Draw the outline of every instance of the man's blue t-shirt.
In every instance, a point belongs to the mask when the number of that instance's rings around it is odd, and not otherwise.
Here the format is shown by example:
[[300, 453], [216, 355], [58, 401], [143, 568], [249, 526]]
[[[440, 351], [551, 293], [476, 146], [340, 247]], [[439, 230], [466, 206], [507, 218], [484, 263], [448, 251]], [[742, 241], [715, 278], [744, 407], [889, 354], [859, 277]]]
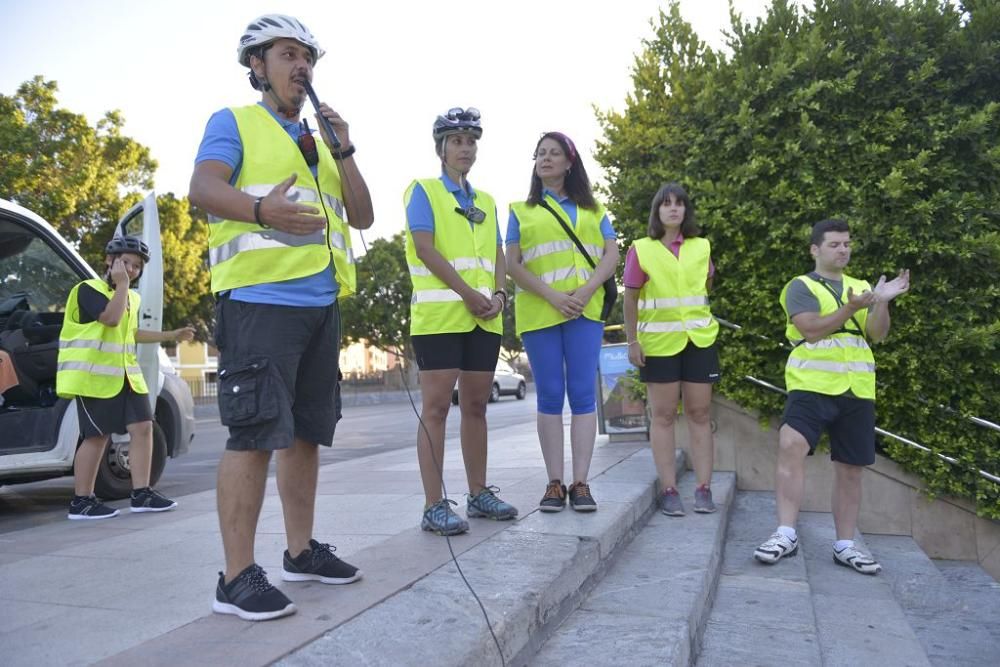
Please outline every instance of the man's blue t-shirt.
[[[339, 290], [332, 264], [314, 275], [273, 283], [265, 283], [229, 290], [231, 299], [247, 302], [306, 307], [325, 307], [335, 302]], [[227, 108], [216, 112], [209, 120], [195, 162], [199, 163], [208, 160], [221, 161], [233, 169], [231, 184], [235, 184], [242, 164], [243, 149], [236, 120], [231, 110]], [[302, 131], [300, 123], [277, 116], [267, 105], [261, 104], [281, 125], [296, 143]], [[317, 167], [310, 167], [313, 178], [317, 175]], [[299, 181], [307, 176], [299, 174]]]
[[[543, 195], [549, 195], [558, 202], [563, 210], [567, 215], [571, 224], [575, 228], [578, 216], [578, 208], [575, 202], [567, 196], [560, 197], [547, 188], [543, 190]], [[506, 244], [520, 243], [520, 222], [511, 208], [508, 223], [506, 237]], [[616, 234], [606, 213], [600, 222], [600, 227], [604, 240], [615, 239]]]
[[[417, 183], [414, 187], [406, 211], [407, 222], [411, 232], [434, 232], [435, 228], [433, 211], [428, 197], [421, 184]], [[440, 179], [448, 191], [452, 193], [459, 207], [466, 208], [474, 204], [475, 192], [470, 183], [466, 182], [467, 190], [455, 183], [446, 173], [442, 172]], [[502, 241], [498, 223], [497, 230], [497, 245], [501, 245]], [[474, 224], [470, 221], [470, 227]]]

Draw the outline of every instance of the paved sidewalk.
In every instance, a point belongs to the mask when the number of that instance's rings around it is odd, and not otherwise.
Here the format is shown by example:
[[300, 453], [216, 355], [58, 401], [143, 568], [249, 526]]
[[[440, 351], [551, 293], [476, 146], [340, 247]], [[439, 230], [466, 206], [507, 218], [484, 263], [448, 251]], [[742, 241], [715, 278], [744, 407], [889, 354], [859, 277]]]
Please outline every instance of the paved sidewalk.
[[[339, 555], [364, 570], [364, 580], [348, 586], [280, 582], [281, 556], [285, 546], [281, 509], [273, 478], [269, 482], [256, 539], [257, 560], [300, 609], [293, 617], [256, 624], [210, 613], [222, 557], [213, 490], [181, 497], [177, 511], [159, 515], [127, 513], [108, 521], [59, 523], [0, 535], [0, 651], [5, 665], [154, 664], [173, 665], [238, 664], [242, 667], [267, 664], [291, 653], [434, 573], [453, 583], [446, 540], [419, 530], [423, 496], [414, 449], [406, 448], [321, 468], [316, 513], [316, 538], [337, 545]], [[521, 521], [500, 523], [474, 519], [470, 533], [451, 540], [458, 555], [531, 519], [547, 481], [533, 421], [490, 435], [490, 483], [502, 488], [502, 497], [521, 509]], [[570, 536], [579, 524], [585, 534], [594, 528], [581, 522], [626, 515], [634, 524], [651, 504], [654, 471], [646, 442], [610, 443], [601, 437], [592, 462], [592, 489], [602, 509], [588, 518], [568, 511], [547, 518], [558, 531]], [[465, 479], [457, 437], [448, 440], [444, 477], [452, 498], [464, 505]], [[640, 491], [622, 495], [623, 482], [634, 480]], [[470, 616], [468, 623], [483, 624], [481, 617]], [[496, 592], [482, 589], [480, 596]]]

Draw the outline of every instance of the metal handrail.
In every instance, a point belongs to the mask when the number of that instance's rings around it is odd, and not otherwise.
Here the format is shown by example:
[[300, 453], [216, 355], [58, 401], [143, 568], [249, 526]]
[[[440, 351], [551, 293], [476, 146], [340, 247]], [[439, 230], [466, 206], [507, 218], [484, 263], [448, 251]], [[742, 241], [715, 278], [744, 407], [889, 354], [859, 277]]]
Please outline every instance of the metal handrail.
[[[895, 440], [917, 449], [934, 455], [952, 465], [961, 464], [957, 459], [932, 450], [928, 447], [905, 437], [880, 428], [875, 426], [875, 432], [881, 435]], [[743, 379], [767, 389], [787, 396], [786, 390], [773, 384], [746, 374]], [[975, 417], [967, 417], [945, 406], [939, 407], [957, 414], [980, 426], [1000, 431], [1000, 426], [991, 422]], [[984, 478], [1000, 485], [1000, 477], [978, 468], [979, 475]], [[716, 317], [716, 319], [721, 325], [734, 330], [742, 330], [743, 327]], [[773, 342], [778, 342], [759, 334], [753, 334], [760, 338]]]

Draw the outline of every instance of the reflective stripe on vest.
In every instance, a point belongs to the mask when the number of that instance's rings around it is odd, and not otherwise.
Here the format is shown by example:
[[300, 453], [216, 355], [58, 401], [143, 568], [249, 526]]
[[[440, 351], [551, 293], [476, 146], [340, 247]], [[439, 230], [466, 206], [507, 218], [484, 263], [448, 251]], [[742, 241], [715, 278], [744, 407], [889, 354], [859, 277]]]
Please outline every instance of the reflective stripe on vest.
[[123, 389], [126, 378], [135, 393], [146, 394], [148, 390], [137, 360], [135, 334], [139, 317], [139, 294], [133, 291], [129, 292], [127, 310], [115, 327], [106, 326], [99, 321], [80, 323], [78, 293], [81, 285], [86, 284], [110, 300], [115, 293], [103, 280], [91, 279], [78, 284], [71, 290], [66, 306], [60, 340], [57, 362], [56, 389], [59, 396], [65, 398], [80, 396], [98, 398], [112, 398]]
[[[434, 226], [434, 247], [468, 285], [488, 298], [492, 297], [496, 279], [497, 232], [498, 228], [495, 203], [490, 195], [482, 191], [475, 191], [475, 205], [486, 213], [485, 221], [471, 225], [465, 216], [455, 211], [458, 203], [453, 193], [447, 190], [440, 178], [413, 181], [404, 194], [404, 206], [408, 205], [414, 187], [419, 183], [427, 196], [433, 214]], [[410, 335], [467, 332], [478, 326], [487, 332], [502, 334], [502, 318], [498, 316], [486, 321], [475, 317], [467, 309], [460, 295], [430, 271], [417, 255], [412, 235], [407, 224], [406, 233], [406, 259], [412, 285]]]
[[60, 341], [59, 349], [68, 348], [90, 348], [99, 350], [105, 352], [120, 354], [126, 352], [134, 354], [138, 351], [135, 344], [126, 345], [106, 341], [88, 340], [67, 340], [65, 341]]
[[[519, 221], [521, 262], [525, 268], [554, 290], [564, 292], [579, 288], [591, 278], [593, 270], [564, 229], [548, 210], [541, 206], [531, 206], [526, 202], [516, 202], [510, 207]], [[542, 297], [518, 286], [514, 300], [516, 329], [517, 333], [542, 329], [566, 322], [567, 318]], [[600, 225], [607, 212], [599, 205], [593, 210], [577, 206], [577, 220], [573, 230], [596, 264], [604, 255], [604, 240]], [[586, 305], [582, 316], [599, 322], [603, 302], [604, 290], [600, 286]], [[570, 217], [553, 197], [545, 194], [547, 203], [560, 215], [567, 224], [571, 224]]]
[[265, 196], [292, 173], [299, 173], [299, 182], [286, 193], [289, 200], [315, 209], [327, 222], [327, 230], [302, 236], [263, 227], [249, 222], [211, 218], [209, 228], [209, 257], [213, 293], [257, 284], [279, 282], [314, 275], [329, 267], [332, 262], [339, 288], [338, 297], [345, 297], [356, 292], [356, 273], [349, 232], [344, 218], [345, 212], [339, 173], [326, 145], [318, 147], [317, 178], [313, 178], [311, 172], [295, 142], [266, 109], [259, 104], [231, 109], [237, 123], [243, 150], [243, 158], [235, 188], [255, 197]]
[[668, 322], [642, 322], [638, 323], [637, 328], [639, 332], [656, 333], [665, 333], [682, 332], [710, 327], [714, 318], [705, 318], [705, 319]]
[[[462, 297], [457, 293], [450, 289], [430, 289], [414, 292], [411, 297], [411, 304], [441, 303], [462, 301]], [[487, 288], [478, 288], [476, 291], [488, 297], [492, 297], [492, 292]]]
[[855, 362], [838, 362], [792, 358], [788, 359], [787, 366], [795, 368], [845, 374], [852, 372], [860, 372], [875, 373], [875, 364], [861, 361]]
[[637, 333], [645, 356], [672, 356], [681, 352], [689, 342], [703, 348], [711, 345], [716, 341], [719, 325], [711, 314], [706, 286], [710, 257], [710, 244], [706, 239], [694, 237], [684, 239], [677, 257], [659, 239], [641, 238], [633, 243], [640, 266], [649, 278], [639, 291]]
[[[458, 272], [466, 271], [479, 268], [491, 274], [495, 273], [495, 266], [493, 261], [487, 258], [479, 258], [473, 257], [469, 258], [463, 257], [447, 262]], [[410, 274], [416, 276], [433, 276], [432, 272], [425, 266], [421, 265], [408, 265]]]
[[[849, 331], [836, 332], [816, 342], [800, 342], [805, 339], [788, 317], [786, 297], [791, 281], [782, 290], [780, 301], [786, 313], [786, 336], [795, 346], [789, 355], [785, 368], [786, 390], [801, 390], [830, 395], [840, 395], [849, 392], [859, 398], [875, 400], [875, 374], [876, 366], [873, 353], [866, 339], [862, 335]], [[836, 312], [840, 307], [833, 295], [824, 285], [808, 276], [800, 276], [795, 280], [801, 280], [819, 302], [819, 316], [824, 317]], [[844, 294], [850, 288], [857, 294], [870, 289], [869, 283], [844, 275], [842, 287]], [[857, 325], [849, 319], [845, 324], [845, 328], [854, 329], [858, 324], [864, 331], [867, 325], [867, 309], [856, 312], [854, 316]], [[842, 303], [846, 298], [841, 294]]]

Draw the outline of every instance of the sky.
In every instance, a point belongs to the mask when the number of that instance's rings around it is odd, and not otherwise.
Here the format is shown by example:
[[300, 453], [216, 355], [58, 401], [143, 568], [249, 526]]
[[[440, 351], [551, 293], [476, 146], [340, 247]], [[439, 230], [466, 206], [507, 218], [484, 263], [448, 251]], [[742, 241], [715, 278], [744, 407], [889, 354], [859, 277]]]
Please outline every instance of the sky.
[[[454, 106], [479, 108], [484, 130], [469, 181], [494, 195], [505, 228], [507, 203], [526, 198], [532, 166], [532, 150], [542, 131], [559, 130], [574, 138], [593, 181], [602, 179], [592, 151], [601, 133], [593, 108], [623, 110], [631, 85], [631, 68], [644, 40], [654, 35], [650, 22], [668, 3], [656, 0], [525, 0], [448, 2], [429, 0], [310, 3], [296, 6], [279, 2], [191, 0], [151, 3], [128, 0], [0, 0], [5, 33], [0, 45], [0, 94], [13, 95], [20, 84], [36, 75], [58, 82], [58, 104], [95, 122], [108, 110], [119, 109], [125, 118], [124, 134], [149, 147], [159, 166], [155, 176], [156, 192], [186, 196], [195, 155], [209, 115], [223, 107], [249, 104], [258, 100], [236, 58], [238, 41], [249, 21], [264, 13], [288, 13], [304, 22], [328, 53], [316, 65], [313, 82], [318, 95], [348, 121], [358, 164], [372, 193], [377, 221], [367, 238], [390, 236], [404, 228], [402, 193], [411, 180], [440, 173], [430, 131], [436, 115]], [[727, 0], [680, 0], [682, 14], [705, 42], [721, 49], [729, 20]], [[764, 14], [768, 0], [733, 0], [745, 20]]]

